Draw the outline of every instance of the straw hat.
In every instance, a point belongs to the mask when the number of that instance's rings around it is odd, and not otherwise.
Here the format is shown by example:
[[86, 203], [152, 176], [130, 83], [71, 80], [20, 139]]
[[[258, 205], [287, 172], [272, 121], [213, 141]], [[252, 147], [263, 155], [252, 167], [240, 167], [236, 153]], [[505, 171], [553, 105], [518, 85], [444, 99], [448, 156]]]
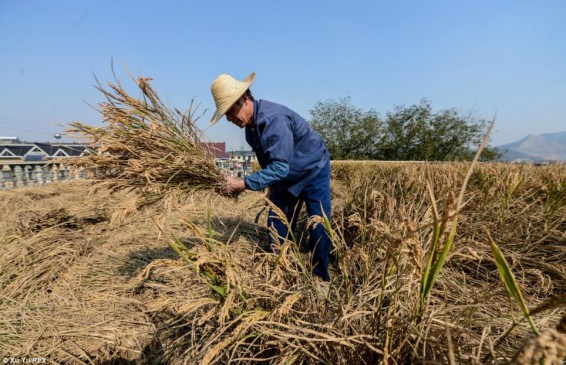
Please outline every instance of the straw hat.
[[221, 74], [215, 79], [211, 85], [211, 92], [216, 104], [216, 111], [210, 122], [212, 124], [216, 123], [229, 109], [246, 91], [254, 81], [255, 77], [255, 72], [253, 72], [247, 77], [242, 82], [229, 75], [225, 74]]

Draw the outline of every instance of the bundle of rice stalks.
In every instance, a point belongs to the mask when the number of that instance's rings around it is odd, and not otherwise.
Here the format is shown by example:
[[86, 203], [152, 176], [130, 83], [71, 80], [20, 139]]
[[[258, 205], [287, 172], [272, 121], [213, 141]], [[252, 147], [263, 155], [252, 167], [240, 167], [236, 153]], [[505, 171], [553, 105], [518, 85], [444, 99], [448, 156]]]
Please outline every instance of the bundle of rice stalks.
[[69, 164], [82, 174], [95, 180], [94, 189], [108, 188], [112, 191], [126, 190], [134, 192], [138, 199], [136, 203], [138, 208], [150, 204], [163, 201], [168, 197], [198, 189], [214, 189], [220, 187], [224, 180], [221, 170], [215, 165], [213, 152], [202, 142], [203, 134], [196, 125], [195, 110], [192, 102], [185, 114], [176, 109], [172, 110], [165, 106], [154, 89], [149, 85], [150, 78], [132, 78], [143, 95], [139, 100], [129, 95], [115, 75], [115, 83], [108, 82], [108, 91], [98, 82], [97, 89], [102, 92], [106, 100], [98, 105], [106, 126], [102, 127], [89, 126], [79, 122], [71, 123], [70, 133], [88, 139], [95, 153], [73, 161]]

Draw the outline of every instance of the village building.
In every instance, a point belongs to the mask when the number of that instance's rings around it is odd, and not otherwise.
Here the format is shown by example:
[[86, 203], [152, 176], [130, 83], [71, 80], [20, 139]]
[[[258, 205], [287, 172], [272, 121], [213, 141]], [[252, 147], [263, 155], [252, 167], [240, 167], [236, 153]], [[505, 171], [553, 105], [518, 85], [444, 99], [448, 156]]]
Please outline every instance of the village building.
[[[53, 181], [63, 180], [69, 178], [69, 172], [64, 163], [66, 158], [81, 157], [95, 152], [87, 144], [73, 143], [36, 143], [22, 142], [16, 137], [0, 137], [0, 190], [31, 185], [37, 185]], [[238, 150], [226, 152], [226, 142], [202, 143], [214, 154], [216, 164], [229, 176], [241, 178], [251, 174], [254, 170], [254, 163], [257, 159], [253, 151]]]
[[20, 162], [34, 162], [47, 161], [58, 158], [77, 157], [86, 155], [93, 152], [87, 145], [75, 143], [68, 143], [64, 144], [58, 143], [54, 144], [48, 143], [27, 143], [16, 141], [5, 142], [7, 141], [0, 139], [0, 163], [7, 162], [17, 163]]
[[22, 142], [16, 137], [0, 137], [0, 190], [39, 184], [68, 179], [71, 176], [63, 161], [67, 158], [84, 156], [94, 152], [86, 144], [72, 143], [36, 143]]
[[254, 169], [254, 163], [257, 159], [255, 154], [253, 151], [235, 150], [227, 152], [225, 142], [215, 143], [204, 143], [216, 157], [216, 164], [230, 176], [235, 177], [242, 178], [252, 173]]

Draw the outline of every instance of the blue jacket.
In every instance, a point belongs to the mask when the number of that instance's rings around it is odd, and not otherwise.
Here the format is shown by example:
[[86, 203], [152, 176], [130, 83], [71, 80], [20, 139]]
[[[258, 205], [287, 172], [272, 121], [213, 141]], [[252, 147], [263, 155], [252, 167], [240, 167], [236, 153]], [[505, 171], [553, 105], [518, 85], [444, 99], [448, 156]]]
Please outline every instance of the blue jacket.
[[320, 172], [329, 158], [327, 149], [322, 139], [300, 115], [285, 106], [263, 100], [254, 100], [254, 127], [246, 127], [246, 140], [256, 154], [262, 170], [246, 177], [245, 182], [247, 187], [252, 190], [259, 190], [272, 185], [279, 190], [287, 190], [297, 197], [305, 185]]

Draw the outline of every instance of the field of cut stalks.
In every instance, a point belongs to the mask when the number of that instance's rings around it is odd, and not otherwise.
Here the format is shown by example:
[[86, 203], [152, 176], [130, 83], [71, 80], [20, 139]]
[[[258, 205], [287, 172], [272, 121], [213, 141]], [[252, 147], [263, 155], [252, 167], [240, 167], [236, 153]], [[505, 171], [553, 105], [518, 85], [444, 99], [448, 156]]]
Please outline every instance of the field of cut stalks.
[[[300, 220], [298, 232], [274, 255], [262, 252], [267, 236], [264, 194], [247, 192], [235, 200], [197, 190], [174, 205], [150, 207], [124, 215], [115, 213], [128, 207], [133, 196], [125, 192], [87, 194], [91, 182], [66, 182], [0, 192], [0, 355], [5, 358], [45, 358], [48, 363], [81, 364], [97, 363], [244, 364], [258, 363], [291, 364], [407, 364], [482, 363], [561, 364], [566, 353], [566, 165], [531, 166], [483, 163], [475, 168], [464, 192], [460, 194], [469, 164], [412, 164], [365, 162], [334, 162], [332, 185], [333, 205], [332, 222]], [[308, 224], [326, 224], [334, 243], [333, 281], [328, 292], [321, 292], [310, 273], [305, 233]]]

